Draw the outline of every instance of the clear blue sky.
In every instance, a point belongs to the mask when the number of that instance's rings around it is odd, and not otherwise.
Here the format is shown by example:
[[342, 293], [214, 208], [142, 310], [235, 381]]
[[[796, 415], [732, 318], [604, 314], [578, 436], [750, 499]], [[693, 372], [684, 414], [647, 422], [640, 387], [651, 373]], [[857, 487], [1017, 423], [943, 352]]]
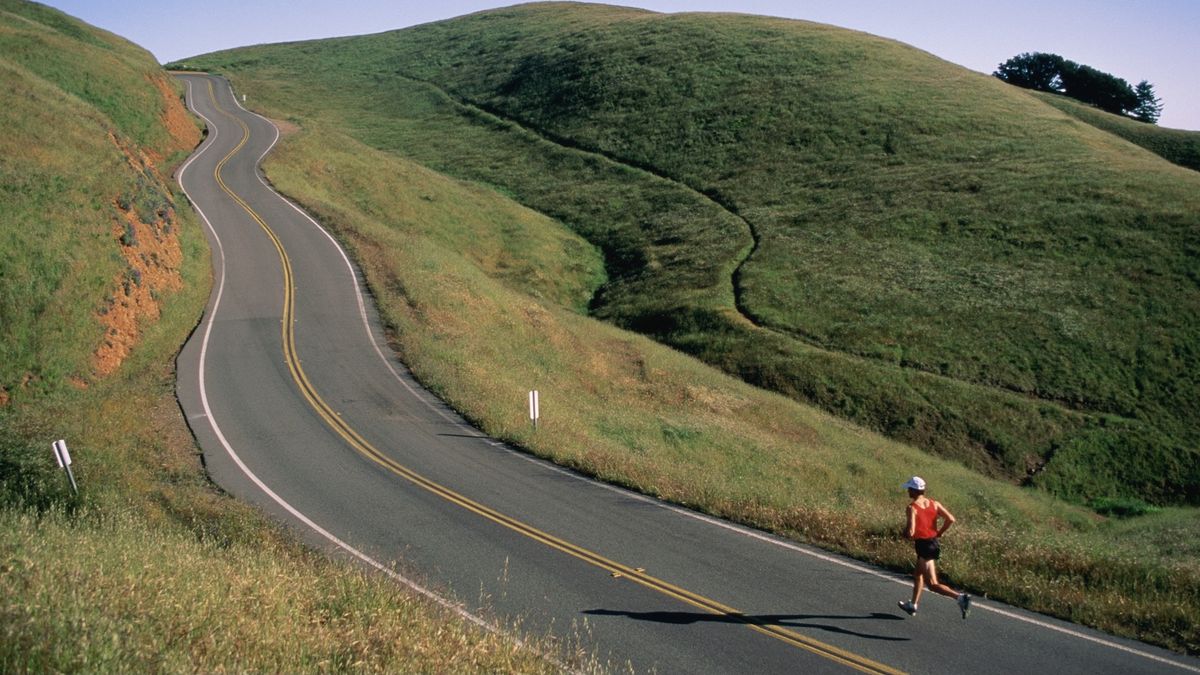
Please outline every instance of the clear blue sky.
[[[666, 12], [721, 11], [788, 17], [836, 25], [899, 40], [976, 71], [991, 73], [1001, 61], [1025, 51], [1051, 52], [1123, 78], [1133, 84], [1148, 79], [1165, 105], [1161, 126], [1200, 130], [1200, 0], [912, 0], [746, 0], [627, 0], [609, 3]], [[519, 3], [498, 0], [161, 0], [46, 0], [46, 4], [140, 44], [163, 62], [237, 46], [380, 32]]]

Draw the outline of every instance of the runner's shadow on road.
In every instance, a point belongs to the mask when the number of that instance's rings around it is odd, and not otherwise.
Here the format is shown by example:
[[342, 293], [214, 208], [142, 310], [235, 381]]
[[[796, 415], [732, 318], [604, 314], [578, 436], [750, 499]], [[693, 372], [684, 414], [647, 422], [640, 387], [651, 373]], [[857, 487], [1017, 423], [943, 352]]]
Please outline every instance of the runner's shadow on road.
[[909, 641], [910, 638], [870, 634], [820, 622], [815, 620], [892, 621], [903, 621], [903, 617], [882, 613], [873, 613], [866, 615], [818, 615], [784, 614], [747, 615], [735, 614], [713, 614], [701, 612], [685, 612], [669, 611], [639, 612], [601, 609], [585, 610], [583, 613], [592, 616], [620, 616], [636, 620], [681, 625], [703, 622], [767, 626], [775, 626], [787, 628], [809, 628], [869, 639], [888, 641]]

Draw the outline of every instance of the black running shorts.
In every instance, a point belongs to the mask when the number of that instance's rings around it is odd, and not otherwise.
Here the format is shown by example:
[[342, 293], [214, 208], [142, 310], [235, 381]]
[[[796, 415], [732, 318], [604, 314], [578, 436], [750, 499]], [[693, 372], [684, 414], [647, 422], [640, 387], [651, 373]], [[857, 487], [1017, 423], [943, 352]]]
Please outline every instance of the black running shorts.
[[918, 558], [926, 560], [938, 560], [940, 557], [940, 547], [938, 538], [922, 539], [915, 540], [915, 548]]

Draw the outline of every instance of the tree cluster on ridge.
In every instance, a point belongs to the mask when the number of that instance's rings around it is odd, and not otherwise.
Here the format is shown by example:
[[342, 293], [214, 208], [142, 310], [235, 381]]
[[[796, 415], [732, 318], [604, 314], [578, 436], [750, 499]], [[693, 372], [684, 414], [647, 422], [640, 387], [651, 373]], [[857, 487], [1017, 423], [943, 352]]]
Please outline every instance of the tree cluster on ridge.
[[1086, 65], [1082, 65], [1055, 54], [1035, 52], [1020, 54], [1000, 64], [994, 76], [1011, 84], [1031, 89], [1062, 94], [1112, 113], [1127, 116], [1148, 123], [1156, 123], [1162, 112], [1162, 101], [1156, 97], [1151, 83], [1143, 79], [1134, 87], [1124, 80]]

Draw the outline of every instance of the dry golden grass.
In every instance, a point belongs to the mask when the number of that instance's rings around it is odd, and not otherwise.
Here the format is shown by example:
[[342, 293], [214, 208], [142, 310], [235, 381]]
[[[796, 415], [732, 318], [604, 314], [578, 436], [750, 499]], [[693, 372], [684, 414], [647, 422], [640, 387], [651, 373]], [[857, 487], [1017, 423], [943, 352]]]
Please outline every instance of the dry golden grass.
[[139, 512], [108, 511], [33, 515], [0, 511], [5, 535], [0, 543], [3, 560], [0, 594], [11, 600], [0, 605], [5, 638], [0, 649], [0, 667], [7, 671], [170, 672], [220, 672], [235, 671], [302, 672], [348, 670], [375, 672], [553, 672], [556, 668], [510, 638], [485, 632], [415, 597], [400, 586], [304, 552], [282, 541], [220, 543], [171, 528], [148, 525]]

